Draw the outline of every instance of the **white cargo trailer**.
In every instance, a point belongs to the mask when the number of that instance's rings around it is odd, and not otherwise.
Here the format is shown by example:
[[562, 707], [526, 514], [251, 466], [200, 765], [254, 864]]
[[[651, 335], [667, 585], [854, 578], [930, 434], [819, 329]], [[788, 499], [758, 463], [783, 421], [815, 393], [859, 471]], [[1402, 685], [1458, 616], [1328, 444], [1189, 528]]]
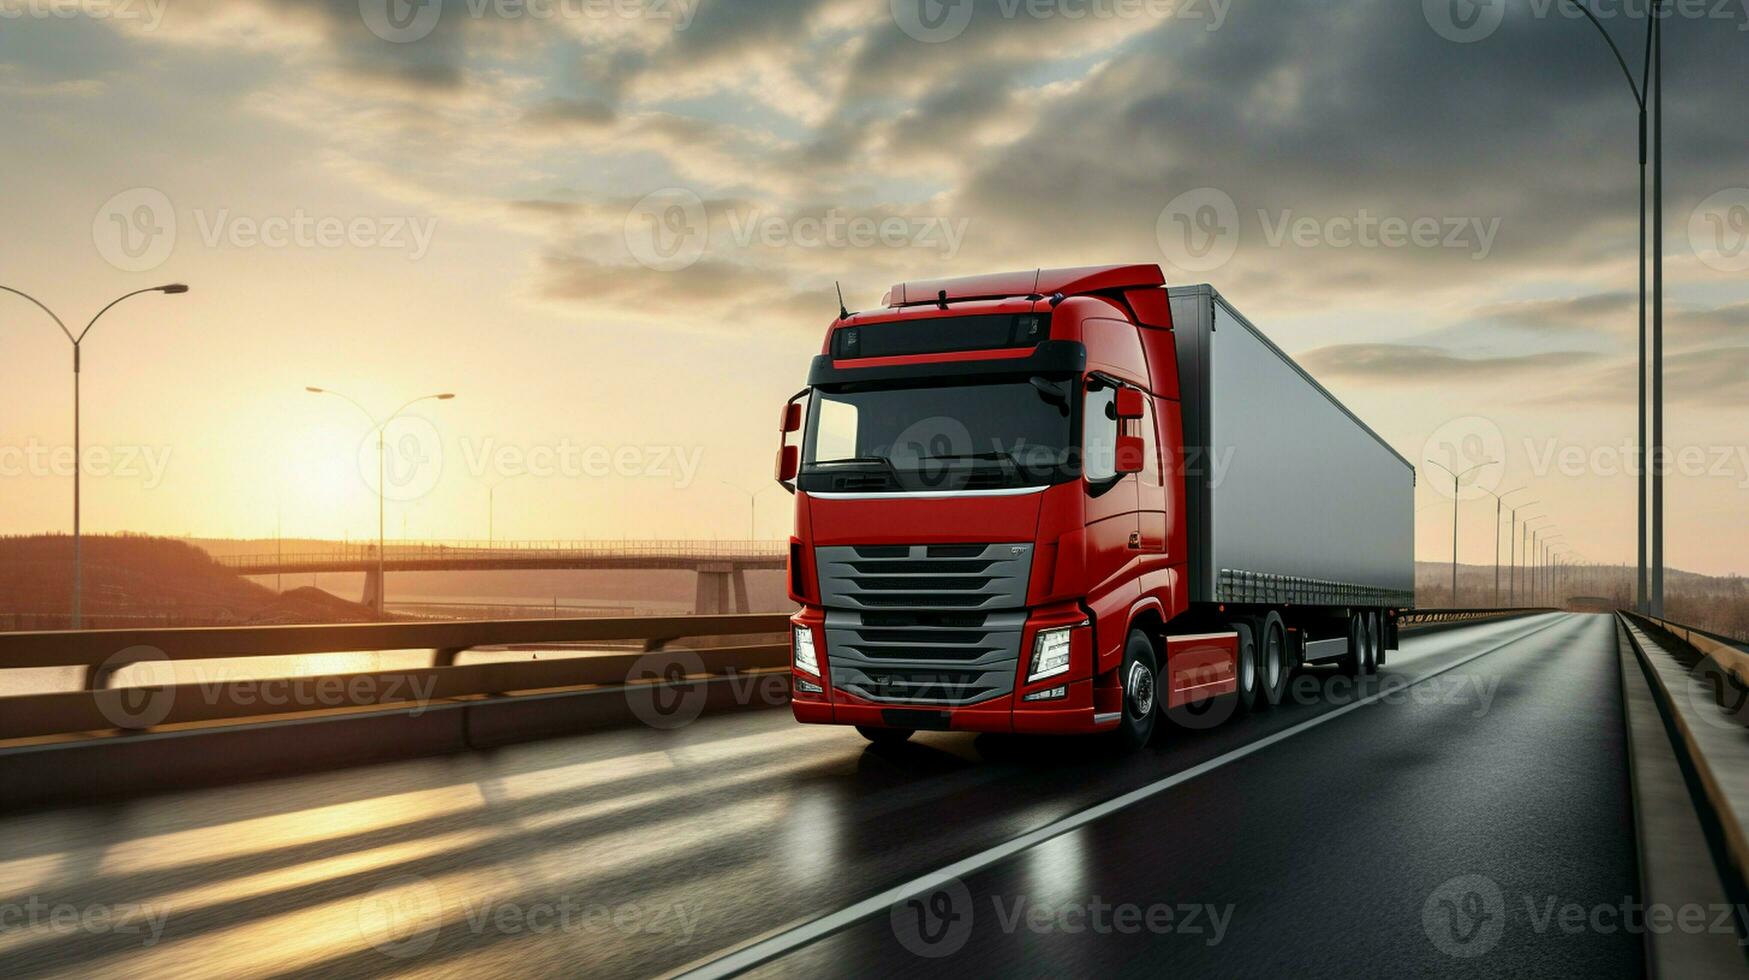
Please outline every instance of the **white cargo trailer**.
[[1246, 319], [1210, 285], [1175, 287], [1169, 291], [1179, 359], [1185, 453], [1191, 601], [1395, 609], [1413, 606], [1414, 572], [1413, 509], [1415, 467]]

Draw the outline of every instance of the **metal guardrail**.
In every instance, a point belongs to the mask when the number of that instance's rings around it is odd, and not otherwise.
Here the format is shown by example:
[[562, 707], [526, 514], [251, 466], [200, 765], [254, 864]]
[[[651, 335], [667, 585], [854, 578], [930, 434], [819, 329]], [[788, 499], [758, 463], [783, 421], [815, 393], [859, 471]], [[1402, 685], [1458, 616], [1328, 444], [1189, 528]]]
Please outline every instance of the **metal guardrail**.
[[1706, 658], [1710, 658], [1745, 687], [1749, 689], [1749, 651], [1744, 645], [1712, 632], [1653, 617], [1641, 617], [1633, 613], [1631, 618], [1642, 619], [1656, 625], [1685, 642]]
[[1550, 607], [1512, 607], [1485, 609], [1419, 609], [1406, 611], [1398, 615], [1396, 622], [1400, 626], [1415, 626], [1466, 621], [1507, 616], [1546, 613], [1558, 611]]
[[[1740, 728], [1749, 727], [1749, 649], [1718, 636], [1677, 623], [1623, 610], [1618, 614], [1673, 741], [1698, 787], [1695, 801], [1717, 829], [1740, 891], [1749, 891], [1749, 796], [1744, 793], [1744, 776], [1749, 764]], [[1665, 637], [1688, 646], [1688, 651], [1673, 650]]]
[[[594, 686], [616, 686], [656, 679], [648, 670], [666, 675], [711, 676], [788, 669], [788, 642], [703, 646], [663, 653], [654, 667], [640, 652], [573, 653], [562, 649], [545, 658], [510, 662], [456, 663], [464, 652], [481, 647], [638, 641], [647, 652], [681, 639], [712, 639], [787, 634], [789, 613], [482, 621], [98, 630], [0, 633], [0, 668], [82, 667], [86, 676], [85, 690], [0, 697], [0, 740], [211, 721], [315, 710], [347, 710]], [[143, 663], [422, 649], [434, 651], [430, 667], [241, 680], [220, 677], [207, 682], [109, 687], [114, 673], [128, 666]]]

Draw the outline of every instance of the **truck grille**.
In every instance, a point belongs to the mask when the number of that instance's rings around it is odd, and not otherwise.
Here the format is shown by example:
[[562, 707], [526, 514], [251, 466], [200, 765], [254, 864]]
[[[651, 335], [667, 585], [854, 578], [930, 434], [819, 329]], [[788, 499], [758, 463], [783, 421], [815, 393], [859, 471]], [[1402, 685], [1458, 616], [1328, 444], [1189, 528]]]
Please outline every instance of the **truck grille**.
[[1030, 544], [819, 547], [817, 557], [826, 616], [827, 653], [834, 685], [859, 697], [878, 702], [957, 706], [975, 703], [1013, 691], [1033, 550]]

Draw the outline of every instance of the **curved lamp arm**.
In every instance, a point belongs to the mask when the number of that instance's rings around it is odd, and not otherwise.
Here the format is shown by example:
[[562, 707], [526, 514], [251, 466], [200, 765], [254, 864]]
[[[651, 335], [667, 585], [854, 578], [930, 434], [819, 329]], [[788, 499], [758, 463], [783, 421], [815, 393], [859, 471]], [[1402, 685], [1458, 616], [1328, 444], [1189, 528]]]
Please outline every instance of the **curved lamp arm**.
[[49, 316], [63, 332], [69, 341], [77, 343], [73, 335], [62, 320], [51, 310], [33, 296], [11, 287], [0, 285], [0, 290], [22, 297], [36, 306]]

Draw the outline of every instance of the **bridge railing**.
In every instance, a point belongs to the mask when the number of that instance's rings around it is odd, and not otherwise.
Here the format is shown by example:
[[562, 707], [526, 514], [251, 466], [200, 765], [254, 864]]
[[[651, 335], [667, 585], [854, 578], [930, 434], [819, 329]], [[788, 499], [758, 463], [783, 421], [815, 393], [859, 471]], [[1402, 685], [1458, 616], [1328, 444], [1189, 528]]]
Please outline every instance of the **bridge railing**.
[[[0, 633], [0, 679], [10, 669], [71, 667], [84, 669], [84, 690], [0, 696], [0, 740], [170, 726], [300, 712], [431, 705], [446, 700], [512, 697], [528, 693], [632, 685], [679, 678], [788, 671], [788, 613], [639, 617], [62, 631]], [[430, 666], [370, 671], [241, 678], [210, 664], [181, 669], [198, 679], [111, 686], [117, 673], [132, 666], [236, 659], [405, 650], [432, 650]], [[476, 648], [546, 647], [525, 660], [458, 663], [461, 655]], [[633, 652], [551, 646], [555, 644], [602, 644], [635, 641]], [[646, 653], [683, 640], [696, 641], [685, 648]]]
[[[787, 543], [779, 541], [606, 541], [598, 540], [556, 541], [496, 542], [474, 541], [394, 541], [386, 543], [382, 553], [387, 560], [502, 559], [529, 559], [552, 558], [602, 559], [627, 558], [689, 560], [775, 560], [787, 557]], [[254, 567], [308, 563], [363, 562], [376, 559], [377, 547], [372, 541], [316, 548], [298, 547], [292, 550], [215, 556], [215, 562], [226, 567]]]

